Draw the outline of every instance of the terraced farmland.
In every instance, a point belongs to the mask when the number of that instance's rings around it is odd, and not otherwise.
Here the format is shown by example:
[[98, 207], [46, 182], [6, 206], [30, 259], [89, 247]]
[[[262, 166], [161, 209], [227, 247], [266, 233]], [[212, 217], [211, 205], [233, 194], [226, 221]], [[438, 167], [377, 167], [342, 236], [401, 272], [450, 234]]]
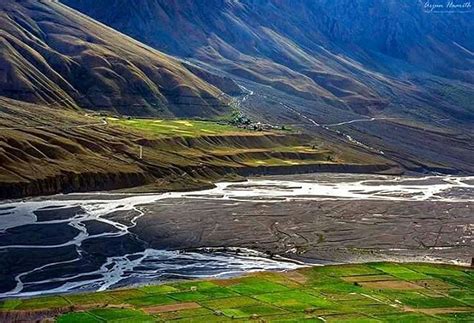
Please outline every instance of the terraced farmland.
[[315, 267], [309, 267], [297, 271], [281, 273], [260, 273], [238, 278], [223, 280], [191, 281], [88, 294], [68, 295], [19, 300], [6, 300], [0, 303], [0, 320], [38, 319], [53, 318], [58, 322], [154, 322], [170, 321], [183, 322], [224, 322], [228, 321], [245, 322], [249, 321], [268, 322], [299, 322], [303, 321], [342, 322], [472, 322], [474, 318], [474, 269], [444, 265], [423, 264], [371, 263], [367, 264]]
[[135, 133], [148, 139], [143, 141], [145, 155], [149, 155], [151, 150], [156, 149], [158, 141], [160, 148], [173, 152], [170, 162], [176, 162], [176, 153], [187, 158], [204, 162], [212, 162], [224, 166], [233, 167], [237, 166], [242, 167], [311, 165], [318, 164], [331, 164], [337, 161], [334, 153], [327, 149], [314, 145], [309, 137], [290, 131], [279, 130], [263, 131], [254, 131], [243, 129], [222, 122], [185, 119], [126, 119], [108, 118], [107, 121], [110, 126], [123, 131]]
[[[152, 190], [164, 191], [203, 188], [211, 186], [209, 182], [221, 179], [227, 175], [245, 175], [266, 173], [265, 167], [282, 167], [274, 172], [294, 173], [302, 170], [294, 168], [302, 166], [304, 170], [323, 171], [316, 166], [332, 167], [330, 171], [345, 165], [351, 170], [353, 164], [362, 165], [366, 173], [392, 167], [388, 161], [365, 156], [361, 157], [334, 151], [323, 142], [309, 136], [289, 131], [256, 131], [244, 130], [224, 123], [189, 119], [174, 120], [154, 119], [105, 119], [73, 111], [58, 111], [53, 108], [1, 98], [0, 145], [0, 198], [17, 198], [25, 196], [44, 195], [66, 192], [108, 190], [153, 185]], [[189, 174], [185, 180], [183, 174]]]
[[107, 118], [109, 123], [128, 129], [135, 129], [148, 132], [159, 136], [168, 137], [184, 136], [191, 137], [195, 137], [205, 135], [219, 135], [244, 133], [248, 133], [250, 132], [227, 124], [210, 121], [206, 121], [187, 119], [182, 120], [164, 119], [127, 119]]

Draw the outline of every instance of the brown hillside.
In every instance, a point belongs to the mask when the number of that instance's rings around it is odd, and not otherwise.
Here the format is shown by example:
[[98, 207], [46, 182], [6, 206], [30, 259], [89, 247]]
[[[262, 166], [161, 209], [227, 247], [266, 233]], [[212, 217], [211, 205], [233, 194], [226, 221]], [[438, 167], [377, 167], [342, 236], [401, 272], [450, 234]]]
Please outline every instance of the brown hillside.
[[207, 117], [225, 113], [228, 109], [221, 91], [190, 72], [177, 60], [148, 47], [85, 16], [59, 3], [51, 1], [18, 1], [9, 0], [0, 2], [0, 95], [36, 103], [88, 108], [98, 110], [110, 110], [123, 114], [137, 115], [192, 116]]
[[[365, 171], [374, 172], [387, 170], [390, 166], [386, 160], [376, 159], [366, 155], [335, 154], [326, 148], [311, 149], [312, 140], [304, 135], [247, 131], [210, 122], [204, 123], [216, 131], [210, 135], [206, 129], [200, 134], [185, 135], [173, 130], [166, 134], [129, 127], [126, 123], [82, 114], [75, 111], [61, 110], [0, 97], [0, 198], [8, 198], [80, 191], [105, 190], [147, 185], [152, 185], [151, 190], [187, 189], [212, 185], [208, 182], [234, 174], [244, 175], [268, 173], [287, 173], [317, 171]], [[188, 123], [188, 121], [151, 120], [150, 123]], [[139, 158], [139, 146], [143, 146], [144, 158]], [[327, 156], [332, 156], [332, 162], [328, 162]]]

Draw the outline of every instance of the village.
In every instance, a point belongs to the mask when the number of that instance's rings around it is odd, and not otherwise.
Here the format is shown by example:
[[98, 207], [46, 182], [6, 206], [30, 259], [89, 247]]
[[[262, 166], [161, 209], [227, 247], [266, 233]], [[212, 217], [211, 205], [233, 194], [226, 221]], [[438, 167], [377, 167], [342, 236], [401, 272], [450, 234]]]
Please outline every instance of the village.
[[247, 130], [259, 131], [280, 130], [284, 130], [282, 131], [289, 130], [289, 129], [283, 125], [282, 126], [274, 125], [268, 123], [256, 122], [252, 120], [248, 117], [244, 115], [240, 112], [236, 112], [232, 117], [230, 124], [239, 128]]

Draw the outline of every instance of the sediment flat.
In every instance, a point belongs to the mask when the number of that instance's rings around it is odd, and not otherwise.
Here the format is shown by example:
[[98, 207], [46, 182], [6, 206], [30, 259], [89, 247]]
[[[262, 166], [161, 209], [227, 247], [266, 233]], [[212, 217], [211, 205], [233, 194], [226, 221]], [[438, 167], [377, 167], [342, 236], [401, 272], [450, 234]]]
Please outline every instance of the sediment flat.
[[[213, 192], [194, 195], [192, 199], [186, 198], [167, 199], [160, 203], [143, 206], [144, 214], [133, 231], [155, 248], [194, 248], [214, 246], [243, 247], [310, 262], [359, 262], [385, 260], [409, 260], [436, 261], [469, 264], [474, 253], [473, 233], [474, 223], [473, 219], [474, 207], [472, 188], [467, 184], [457, 187], [435, 190], [447, 184], [440, 178], [393, 178], [389, 181], [385, 176], [367, 175], [310, 174], [306, 175], [264, 177], [255, 181], [231, 184], [224, 189], [221, 196]], [[300, 187], [310, 183], [320, 183], [313, 190]], [[278, 180], [285, 180], [279, 186]], [[363, 187], [356, 186], [363, 181]]]
[[213, 246], [243, 247], [311, 262], [325, 261], [330, 262], [359, 262], [390, 259], [406, 260], [411, 259], [468, 263], [474, 252], [472, 241], [472, 218], [474, 203], [418, 202], [362, 201], [287, 201], [282, 203], [253, 201], [241, 201], [237, 202], [198, 200], [182, 200], [176, 199], [162, 205], [147, 206], [145, 214], [133, 231], [155, 248], [193, 248]]
[[375, 261], [419, 261], [469, 265], [474, 252], [472, 215], [474, 204], [472, 178], [451, 176], [403, 177], [380, 175], [343, 174], [310, 174], [304, 175], [251, 178], [247, 181], [216, 183], [216, 188], [200, 191], [154, 194], [108, 193], [63, 195], [2, 204], [4, 214], [0, 218], [0, 298], [102, 290], [152, 282], [164, 282], [178, 278], [215, 277], [229, 277], [255, 271], [292, 269], [301, 264], [357, 263]]

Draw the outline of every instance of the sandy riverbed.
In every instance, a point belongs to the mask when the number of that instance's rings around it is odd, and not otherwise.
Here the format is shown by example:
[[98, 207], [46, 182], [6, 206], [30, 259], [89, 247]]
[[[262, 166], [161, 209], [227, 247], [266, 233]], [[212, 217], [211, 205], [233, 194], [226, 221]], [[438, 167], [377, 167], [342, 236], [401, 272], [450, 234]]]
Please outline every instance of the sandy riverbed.
[[473, 233], [474, 223], [473, 178], [451, 177], [433, 177], [403, 178], [374, 175], [317, 174], [258, 178], [240, 183], [219, 183], [215, 189], [205, 191], [156, 194], [76, 194], [34, 199], [0, 205], [0, 298], [84, 290], [102, 290], [114, 287], [188, 277], [227, 276], [257, 270], [282, 270], [295, 268], [297, 264], [269, 259], [265, 255], [249, 252], [238, 255], [225, 252], [196, 252], [196, 248], [221, 247], [246, 248], [310, 263], [359, 262], [378, 260], [419, 261], [436, 261], [461, 264], [469, 264], [474, 253]]

